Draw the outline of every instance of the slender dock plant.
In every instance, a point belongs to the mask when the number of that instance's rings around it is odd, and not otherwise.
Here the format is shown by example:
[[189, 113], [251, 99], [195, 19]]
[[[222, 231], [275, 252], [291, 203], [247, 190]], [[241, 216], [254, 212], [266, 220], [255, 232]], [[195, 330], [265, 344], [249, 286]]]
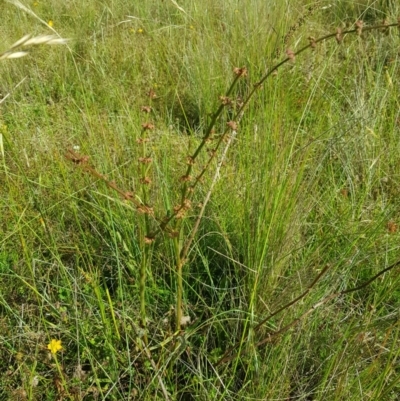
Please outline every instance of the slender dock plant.
[[[140, 274], [140, 300], [141, 322], [144, 329], [146, 325], [145, 293], [146, 289], [146, 269], [152, 267], [149, 258], [149, 245], [153, 243], [158, 235], [164, 234], [166, 238], [172, 239], [175, 252], [176, 298], [175, 310], [176, 314], [175, 326], [177, 331], [181, 330], [182, 323], [185, 319], [183, 315], [183, 299], [184, 295], [183, 280], [184, 269], [189, 263], [188, 254], [193, 241], [197, 234], [204, 211], [205, 206], [210, 198], [212, 189], [207, 194], [203, 202], [203, 207], [191, 226], [188, 217], [188, 213], [192, 208], [193, 195], [206, 174], [212, 170], [213, 162], [219, 155], [225, 156], [230, 144], [228, 139], [231, 134], [240, 136], [239, 122], [247, 107], [268, 78], [274, 76], [279, 68], [288, 63], [294, 63], [297, 57], [306, 51], [316, 49], [319, 43], [334, 40], [341, 46], [346, 36], [354, 34], [360, 36], [372, 31], [381, 31], [386, 33], [390, 28], [399, 27], [400, 23], [400, 17], [397, 22], [391, 23], [385, 21], [381, 24], [365, 27], [362, 20], [356, 21], [354, 28], [344, 30], [339, 28], [334, 32], [318, 38], [308, 37], [309, 43], [297, 50], [287, 49], [285, 58], [267, 71], [249, 90], [247, 94], [235, 110], [231, 119], [222, 128], [218, 126], [221, 117], [226, 109], [234, 104], [238, 104], [235, 94], [235, 89], [240, 79], [246, 77], [248, 72], [246, 67], [238, 67], [233, 70], [234, 76], [231, 84], [225, 94], [219, 98], [219, 104], [212, 115], [199, 144], [192, 153], [187, 156], [185, 173], [178, 179], [181, 183], [180, 200], [174, 207], [172, 211], [155, 211], [150, 204], [148, 185], [152, 182], [147, 174], [151, 162], [146, 146], [147, 141], [145, 133], [154, 129], [154, 123], [145, 121], [142, 125], [142, 135], [137, 141], [142, 147], [139, 162], [141, 166], [140, 173], [141, 195], [118, 188], [115, 183], [108, 180], [87, 163], [89, 157], [79, 155], [68, 149], [69, 158], [73, 159], [95, 177], [103, 179], [109, 187], [117, 191], [125, 200], [133, 202], [139, 214], [144, 215], [144, 225], [146, 231], [141, 240], [143, 255]], [[196, 168], [200, 155], [208, 153], [208, 159], [202, 167]], [[151, 106], [145, 106], [141, 109], [147, 112], [151, 111]], [[150, 97], [155, 97], [154, 92], [150, 91]], [[190, 227], [186, 232], [187, 223]], [[221, 150], [226, 144], [225, 151]]]

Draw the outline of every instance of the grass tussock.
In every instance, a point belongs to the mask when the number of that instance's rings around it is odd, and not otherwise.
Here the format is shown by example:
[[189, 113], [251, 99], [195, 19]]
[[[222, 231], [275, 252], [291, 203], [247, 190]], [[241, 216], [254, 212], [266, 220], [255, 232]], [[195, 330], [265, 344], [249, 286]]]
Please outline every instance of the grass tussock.
[[2, 11], [0, 62], [0, 231], [0, 400], [234, 400], [238, 399], [349, 400], [397, 400], [400, 389], [399, 352], [399, 179], [399, 8], [395, 2], [319, 2], [309, 8], [300, 2], [228, 1], [196, 1], [88, 2], [6, 2]]

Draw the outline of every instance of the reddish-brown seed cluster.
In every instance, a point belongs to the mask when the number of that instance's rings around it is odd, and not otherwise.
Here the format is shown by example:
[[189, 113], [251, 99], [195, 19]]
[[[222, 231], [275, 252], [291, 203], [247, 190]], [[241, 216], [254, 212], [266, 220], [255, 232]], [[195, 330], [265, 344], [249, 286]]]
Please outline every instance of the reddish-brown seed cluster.
[[141, 111], [146, 113], [150, 113], [152, 110], [151, 106], [142, 106], [141, 109]]
[[175, 206], [174, 209], [174, 213], [176, 218], [178, 219], [182, 219], [185, 215], [187, 211], [191, 209], [191, 203], [190, 199], [185, 199], [182, 204], [183, 205]]
[[180, 179], [181, 182], [187, 182], [191, 181], [191, 176], [189, 175], [183, 175], [185, 176], [181, 176]]
[[149, 215], [154, 216], [154, 211], [152, 207], [145, 205], [140, 205], [138, 206], [137, 207], [137, 211], [140, 213]]
[[236, 67], [235, 67], [233, 71], [235, 75], [236, 75], [240, 77], [246, 77], [248, 75], [248, 71], [246, 67], [240, 67], [242, 68]]
[[356, 28], [356, 32], [358, 36], [359, 34], [359, 37], [362, 33], [363, 26], [364, 24], [362, 20], [358, 20], [358, 22], [357, 20], [355, 24]]
[[140, 157], [139, 156], [138, 161], [143, 164], [148, 164], [152, 162], [152, 158], [148, 157]]
[[152, 89], [150, 89], [147, 94], [147, 95], [150, 99], [154, 99], [158, 97], [157, 96], [154, 90]]
[[68, 149], [68, 153], [66, 154], [66, 158], [72, 161], [73, 163], [78, 165], [87, 164], [89, 160], [89, 156], [85, 155], [81, 156], [70, 149]]
[[150, 142], [150, 139], [148, 138], [137, 138], [136, 141], [136, 143], [140, 144]]
[[145, 244], [150, 245], [148, 244], [152, 244], [155, 240], [155, 238], [154, 237], [146, 236], [145, 235], [144, 240]]
[[343, 40], [342, 28], [341, 30], [341, 28], [337, 28], [336, 36], [335, 37], [338, 44], [341, 44]]
[[123, 194], [125, 195], [123, 195], [125, 200], [129, 200], [133, 199], [134, 195], [132, 192], [128, 191]]
[[207, 149], [207, 150], [210, 157], [214, 157], [216, 155], [217, 151], [216, 149], [212, 149], [211, 148]]
[[220, 96], [219, 98], [221, 102], [224, 106], [229, 105], [233, 104], [232, 103], [232, 101], [229, 97], [225, 96]]
[[387, 225], [388, 232], [392, 234], [396, 232], [397, 232], [398, 228], [397, 224], [395, 222], [391, 221], [389, 221]]
[[238, 129], [238, 126], [237, 122], [233, 121], [229, 121], [228, 123], [227, 121], [227, 126], [231, 129], [235, 131]]
[[153, 130], [155, 128], [154, 124], [153, 124], [149, 122], [145, 123], [142, 123], [142, 126], [143, 130]]
[[179, 232], [175, 230], [169, 230], [168, 229], [167, 234], [170, 238], [177, 238], [179, 236]]
[[146, 176], [142, 178], [141, 177], [140, 181], [142, 184], [147, 185], [151, 184], [152, 180], [148, 177]]
[[295, 61], [295, 54], [291, 49], [287, 49], [286, 53], [290, 61], [293, 62]]

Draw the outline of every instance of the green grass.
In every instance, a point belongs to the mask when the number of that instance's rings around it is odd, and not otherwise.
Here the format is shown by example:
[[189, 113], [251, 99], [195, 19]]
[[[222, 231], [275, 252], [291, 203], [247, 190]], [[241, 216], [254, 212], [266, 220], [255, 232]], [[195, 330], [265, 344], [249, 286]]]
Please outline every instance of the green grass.
[[[30, 48], [30, 57], [0, 62], [0, 93], [9, 97], [0, 103], [0, 132], [4, 154], [0, 152], [0, 400], [253, 400], [397, 400], [400, 389], [398, 312], [400, 299], [398, 265], [359, 290], [345, 294], [399, 260], [399, 228], [400, 141], [398, 27], [390, 28], [388, 35], [375, 31], [346, 35], [341, 45], [330, 39], [297, 56], [295, 63], [286, 63], [258, 89], [245, 111], [187, 255], [182, 253], [218, 167], [214, 160], [191, 195], [184, 196], [188, 156], [194, 154], [217, 107], [234, 79], [233, 68], [247, 66], [248, 75], [239, 79], [232, 96], [240, 103], [268, 70], [285, 58], [287, 48], [295, 51], [308, 44], [308, 36], [319, 38], [361, 18], [367, 27], [383, 22], [396, 23], [400, 9], [395, 2], [371, 1], [322, 3], [309, 9], [300, 2], [215, 0], [195, 1], [78, 1], [24, 2], [62, 37], [71, 39], [67, 46]], [[53, 34], [40, 20], [7, 2], [2, 7], [1, 52], [25, 34]], [[193, 205], [182, 219], [175, 219], [147, 245], [144, 237], [159, 227], [153, 215], [137, 212], [141, 201], [153, 207], [155, 217], [173, 216], [175, 207], [190, 196]], [[225, 109], [214, 127], [216, 135], [223, 133], [236, 112], [234, 107]], [[206, 144], [193, 167], [193, 176], [200, 173], [216, 140]], [[178, 299], [191, 322], [183, 327], [175, 320]], [[74, 146], [77, 154], [90, 156], [87, 164], [65, 157]], [[46, 346], [54, 339], [62, 341], [63, 350], [52, 355]], [[261, 324], [264, 319], [310, 289], [303, 298]], [[115, 184], [121, 191], [135, 191], [133, 198], [121, 196], [111, 187]], [[153, 122], [155, 129], [143, 130], [142, 123]], [[153, 107], [148, 115], [140, 110], [147, 104]], [[140, 181], [144, 176], [152, 181], [147, 185]], [[150, 157], [151, 164], [138, 161]], [[150, 89], [158, 95], [149, 99]]]

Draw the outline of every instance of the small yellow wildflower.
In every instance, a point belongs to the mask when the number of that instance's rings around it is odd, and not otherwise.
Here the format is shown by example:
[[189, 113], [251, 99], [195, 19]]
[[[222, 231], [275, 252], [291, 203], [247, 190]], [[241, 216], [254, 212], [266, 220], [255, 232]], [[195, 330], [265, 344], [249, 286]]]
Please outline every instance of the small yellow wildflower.
[[48, 345], [47, 347], [50, 351], [52, 354], [56, 354], [59, 351], [63, 349], [61, 342], [61, 340], [52, 339]]
[[136, 31], [139, 33], [143, 33], [144, 32], [142, 28], [140, 28]]
[[48, 22], [48, 26], [51, 27], [53, 27], [54, 23], [53, 20], [49, 20]]
[[190, 29], [193, 30], [194, 30], [194, 26], [192, 25], [190, 25]]
[[38, 2], [34, 2], [33, 5], [35, 7], [39, 6], [38, 5]]

